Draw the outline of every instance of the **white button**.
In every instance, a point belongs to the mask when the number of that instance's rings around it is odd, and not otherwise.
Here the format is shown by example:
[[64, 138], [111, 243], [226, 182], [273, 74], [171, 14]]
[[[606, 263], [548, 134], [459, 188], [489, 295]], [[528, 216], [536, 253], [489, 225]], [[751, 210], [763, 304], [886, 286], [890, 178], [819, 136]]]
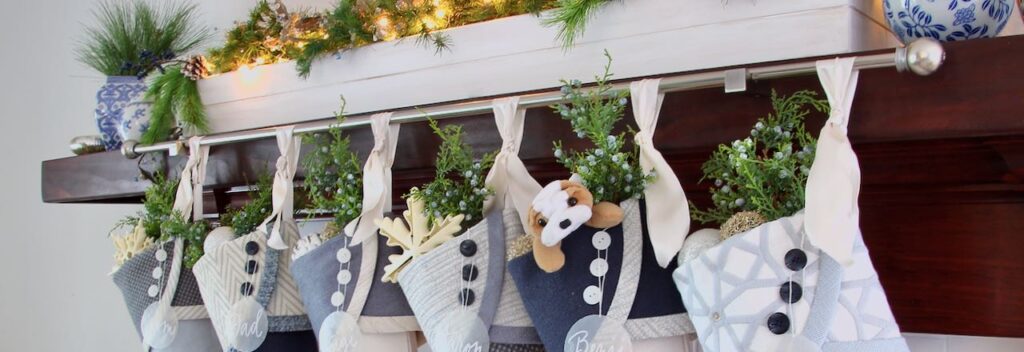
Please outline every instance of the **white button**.
[[148, 290], [148, 295], [151, 297], [155, 297], [158, 295], [159, 291], [159, 290], [158, 286], [154, 284], [155, 285], [151, 285]]
[[155, 267], [152, 272], [152, 277], [155, 279], [160, 279], [162, 276], [163, 272], [162, 267]]
[[345, 298], [344, 294], [341, 292], [334, 292], [331, 297], [331, 301], [332, 305], [336, 307], [340, 307], [344, 302], [344, 298]]
[[348, 263], [351, 259], [351, 251], [346, 248], [342, 248], [337, 251], [337, 255], [336, 257], [339, 263]]
[[583, 296], [585, 302], [590, 305], [595, 305], [600, 303], [602, 297], [601, 290], [596, 286], [592, 285], [587, 287], [584, 291]]
[[598, 231], [593, 235], [592, 239], [592, 243], [595, 248], [599, 250], [604, 250], [610, 247], [611, 241], [611, 236], [607, 232], [603, 231]]
[[164, 262], [167, 258], [167, 251], [161, 248], [155, 252], [155, 259], [159, 262]]
[[337, 280], [339, 284], [347, 284], [351, 281], [352, 277], [351, 272], [347, 270], [340, 270], [337, 276]]
[[601, 258], [597, 258], [592, 261], [590, 265], [590, 272], [593, 276], [598, 277], [602, 277], [608, 272], [609, 266], [606, 260]]

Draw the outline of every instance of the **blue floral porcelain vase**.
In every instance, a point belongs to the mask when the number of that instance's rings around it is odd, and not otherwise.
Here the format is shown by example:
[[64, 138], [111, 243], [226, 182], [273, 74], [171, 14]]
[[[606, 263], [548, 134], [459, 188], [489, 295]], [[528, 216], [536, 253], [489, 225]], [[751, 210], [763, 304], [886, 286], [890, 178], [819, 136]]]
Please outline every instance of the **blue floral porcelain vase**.
[[1011, 15], [1014, 0], [883, 0], [885, 15], [893, 32], [898, 36], [903, 43], [908, 43], [918, 38], [928, 37], [941, 41], [952, 41], [993, 37], [1003, 29]]
[[148, 125], [148, 104], [140, 102], [147, 88], [144, 80], [131, 76], [110, 76], [97, 93], [97, 106], [95, 110], [96, 121], [104, 147], [108, 150], [114, 150], [119, 149], [126, 134], [131, 138], [133, 131], [138, 131], [134, 138], [138, 138]]

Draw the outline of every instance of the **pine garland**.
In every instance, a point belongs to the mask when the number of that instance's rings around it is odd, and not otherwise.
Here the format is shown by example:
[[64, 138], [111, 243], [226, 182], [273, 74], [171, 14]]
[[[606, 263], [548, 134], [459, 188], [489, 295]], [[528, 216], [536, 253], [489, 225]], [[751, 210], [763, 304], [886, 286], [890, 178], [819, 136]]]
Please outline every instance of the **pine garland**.
[[443, 139], [436, 160], [436, 175], [434, 180], [420, 188], [414, 188], [404, 198], [414, 197], [424, 200], [428, 219], [432, 223], [461, 213], [464, 217], [461, 228], [466, 229], [482, 220], [483, 203], [486, 197], [493, 194], [493, 190], [486, 186], [484, 180], [488, 171], [493, 165], [496, 152], [485, 153], [479, 159], [475, 159], [472, 147], [462, 141], [463, 130], [461, 125], [450, 125], [440, 128], [436, 120], [430, 120], [430, 125], [436, 135]]
[[488, 2], [461, 0], [408, 1], [404, 0], [340, 0], [336, 6], [324, 16], [324, 36], [309, 40], [295, 59], [299, 76], [308, 77], [313, 61], [323, 56], [373, 43], [410, 37], [439, 54], [451, 48], [451, 39], [439, 30], [493, 19], [527, 13], [536, 13], [554, 6], [555, 0], [508, 0]]
[[267, 0], [262, 0], [250, 11], [247, 21], [238, 25], [227, 33], [227, 40], [222, 47], [211, 49], [209, 54], [214, 73], [222, 73], [234, 71], [244, 66], [270, 64], [293, 59], [301, 51], [305, 41], [323, 36], [320, 15], [303, 13], [303, 12], [288, 14], [282, 3], [276, 3], [277, 10]]
[[242, 206], [235, 206], [229, 207], [225, 213], [220, 217], [221, 226], [230, 226], [236, 234], [244, 235], [253, 232], [261, 222], [270, 215], [272, 206], [272, 193], [273, 179], [271, 174], [267, 173], [262, 173], [255, 184], [252, 199]]
[[809, 91], [800, 91], [785, 97], [779, 97], [773, 90], [771, 100], [774, 113], [759, 119], [750, 132], [750, 137], [719, 146], [702, 168], [705, 179], [714, 182], [710, 189], [714, 206], [706, 210], [698, 209], [691, 201], [690, 205], [694, 219], [703, 223], [724, 223], [737, 212], [755, 211], [769, 221], [792, 215], [804, 207], [804, 191], [810, 167], [814, 159], [816, 139], [805, 128], [804, 121], [812, 109], [822, 113], [829, 113], [827, 100], [817, 99], [816, 93]]
[[634, 146], [631, 150], [623, 151], [626, 146], [626, 139], [635, 134], [630, 128], [626, 133], [613, 134], [615, 124], [621, 120], [628, 101], [629, 92], [625, 90], [612, 92], [609, 80], [613, 77], [610, 70], [612, 59], [606, 50], [607, 63], [602, 76], [595, 76], [596, 87], [585, 92], [579, 80], [562, 80], [562, 97], [570, 103], [551, 107], [565, 120], [570, 121], [578, 137], [588, 139], [595, 147], [582, 152], [574, 151], [570, 153], [565, 151], [560, 141], [555, 143], [554, 152], [557, 161], [568, 169], [582, 178], [583, 184], [593, 194], [595, 202], [606, 201], [617, 203], [630, 198], [642, 197], [646, 183], [655, 177], [654, 173], [646, 174], [638, 165], [639, 150]]
[[[318, 211], [328, 212], [333, 215], [332, 226], [339, 231], [361, 214], [362, 205], [362, 173], [358, 157], [350, 148], [349, 138], [343, 135], [340, 125], [344, 120], [344, 100], [343, 98], [341, 111], [337, 112], [338, 123], [330, 128], [327, 133], [320, 133], [304, 136], [304, 142], [313, 146], [312, 151], [307, 154], [303, 160], [303, 166], [305, 173], [303, 184], [312, 207]], [[329, 231], [320, 235], [326, 239], [338, 233]]]
[[598, 9], [610, 2], [610, 0], [558, 0], [556, 6], [557, 8], [551, 12], [550, 16], [544, 19], [542, 23], [547, 26], [554, 26], [558, 27], [557, 40], [561, 41], [564, 49], [568, 49], [574, 46], [576, 39], [584, 33], [587, 24], [594, 16]]

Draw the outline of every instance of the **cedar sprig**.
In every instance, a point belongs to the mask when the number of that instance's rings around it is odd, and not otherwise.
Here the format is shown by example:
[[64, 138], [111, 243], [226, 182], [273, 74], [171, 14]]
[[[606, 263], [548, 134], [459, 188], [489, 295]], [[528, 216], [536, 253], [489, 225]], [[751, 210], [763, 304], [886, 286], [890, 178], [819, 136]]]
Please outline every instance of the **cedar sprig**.
[[120, 1], [104, 0], [93, 13], [97, 23], [85, 29], [86, 38], [79, 43], [76, 52], [79, 61], [107, 76], [134, 76], [142, 78], [155, 69], [163, 70], [162, 65], [198, 47], [209, 36], [209, 31], [198, 23], [198, 12], [195, 4], [185, 1], [172, 1], [156, 9], [145, 0]]
[[261, 173], [256, 183], [251, 189], [253, 193], [250, 201], [241, 206], [229, 206], [226, 212], [221, 216], [220, 221], [222, 226], [230, 226], [238, 234], [247, 234], [252, 232], [271, 214], [273, 177], [270, 173], [265, 172]]
[[198, 82], [191, 79], [182, 72], [180, 65], [175, 65], [154, 78], [150, 84], [145, 94], [145, 99], [153, 102], [150, 111], [151, 116], [149, 128], [145, 131], [140, 141], [144, 144], [151, 144], [169, 139], [176, 126], [181, 126], [185, 132], [192, 134], [201, 134], [210, 132], [204, 106], [198, 88]]
[[[312, 207], [318, 212], [326, 212], [332, 214], [333, 228], [339, 231], [361, 214], [363, 193], [362, 171], [357, 154], [351, 150], [349, 138], [342, 133], [341, 124], [344, 120], [344, 101], [342, 97], [341, 110], [336, 112], [338, 123], [334, 125], [326, 132], [306, 136], [304, 142], [313, 146], [312, 150], [303, 158], [303, 167], [306, 175], [303, 184]], [[331, 237], [338, 233], [329, 231], [320, 235]]]
[[184, 243], [183, 252], [184, 266], [191, 269], [204, 253], [204, 240], [210, 229], [209, 222], [202, 220], [186, 221], [182, 214], [175, 212], [172, 215], [160, 224], [160, 230], [162, 234], [159, 241], [168, 241], [177, 238], [182, 238]]
[[462, 228], [466, 229], [482, 220], [483, 203], [486, 197], [493, 194], [493, 190], [486, 186], [484, 181], [488, 171], [493, 165], [496, 152], [485, 153], [477, 159], [472, 148], [462, 140], [463, 132], [461, 125], [450, 125], [440, 128], [436, 120], [430, 120], [430, 125], [436, 135], [443, 139], [435, 162], [436, 166], [435, 179], [422, 187], [413, 189], [405, 198], [412, 197], [424, 200], [428, 219], [431, 223], [442, 220], [447, 216], [460, 214], [464, 215]]
[[184, 255], [186, 267], [191, 268], [203, 253], [203, 246], [205, 237], [209, 230], [209, 225], [205, 220], [197, 219], [190, 222], [185, 220], [183, 215], [173, 210], [178, 184], [178, 180], [167, 178], [158, 173], [153, 177], [151, 186], [145, 191], [144, 210], [134, 216], [130, 216], [118, 222], [115, 229], [125, 226], [136, 226], [141, 220], [147, 237], [151, 238], [158, 243], [179, 237], [184, 240]]
[[570, 121], [577, 137], [589, 140], [595, 147], [582, 151], [565, 151], [560, 141], [554, 144], [554, 153], [556, 160], [568, 169], [582, 178], [583, 184], [594, 196], [594, 202], [608, 201], [617, 203], [630, 198], [641, 198], [646, 184], [657, 176], [652, 173], [645, 173], [638, 165], [638, 149], [634, 146], [628, 148], [625, 141], [636, 133], [630, 129], [620, 134], [614, 134], [615, 124], [622, 119], [628, 100], [629, 92], [625, 90], [613, 91], [609, 81], [613, 75], [610, 69], [613, 58], [605, 51], [607, 62], [602, 75], [595, 77], [596, 87], [585, 91], [580, 80], [562, 80], [562, 97], [569, 102], [551, 107], [565, 120]]
[[152, 177], [150, 186], [144, 191], [143, 210], [132, 216], [128, 216], [117, 223], [114, 228], [115, 230], [124, 227], [134, 227], [141, 221], [144, 227], [146, 236], [154, 240], [158, 240], [161, 236], [160, 229], [160, 224], [169, 217], [172, 211], [175, 200], [178, 184], [177, 180], [168, 178], [159, 173], [155, 173]]
[[691, 201], [690, 206], [694, 219], [703, 223], [723, 223], [736, 213], [743, 211], [755, 211], [770, 221], [794, 214], [804, 207], [805, 197], [804, 191], [810, 167], [814, 159], [816, 139], [806, 131], [804, 120], [813, 110], [826, 114], [829, 110], [828, 100], [818, 99], [815, 92], [804, 90], [782, 98], [772, 91], [771, 101], [774, 112], [758, 120], [750, 131], [751, 136], [719, 146], [702, 168], [704, 175], [703, 180], [714, 182], [710, 190], [714, 207], [704, 210], [698, 209]]

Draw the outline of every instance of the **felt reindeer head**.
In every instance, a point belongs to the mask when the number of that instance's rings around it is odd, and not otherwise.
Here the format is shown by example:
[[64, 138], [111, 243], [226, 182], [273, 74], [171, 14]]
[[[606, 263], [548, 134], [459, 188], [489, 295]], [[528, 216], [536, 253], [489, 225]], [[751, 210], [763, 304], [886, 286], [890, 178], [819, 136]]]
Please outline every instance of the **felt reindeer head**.
[[556, 272], [564, 266], [565, 258], [560, 246], [563, 239], [584, 224], [597, 228], [605, 228], [617, 225], [623, 221], [623, 210], [618, 206], [609, 202], [600, 202], [594, 205], [594, 198], [590, 191], [581, 184], [577, 178], [573, 177], [569, 180], [554, 181], [543, 188], [533, 201], [529, 210], [527, 232], [531, 235], [534, 257], [539, 267], [547, 272]]

